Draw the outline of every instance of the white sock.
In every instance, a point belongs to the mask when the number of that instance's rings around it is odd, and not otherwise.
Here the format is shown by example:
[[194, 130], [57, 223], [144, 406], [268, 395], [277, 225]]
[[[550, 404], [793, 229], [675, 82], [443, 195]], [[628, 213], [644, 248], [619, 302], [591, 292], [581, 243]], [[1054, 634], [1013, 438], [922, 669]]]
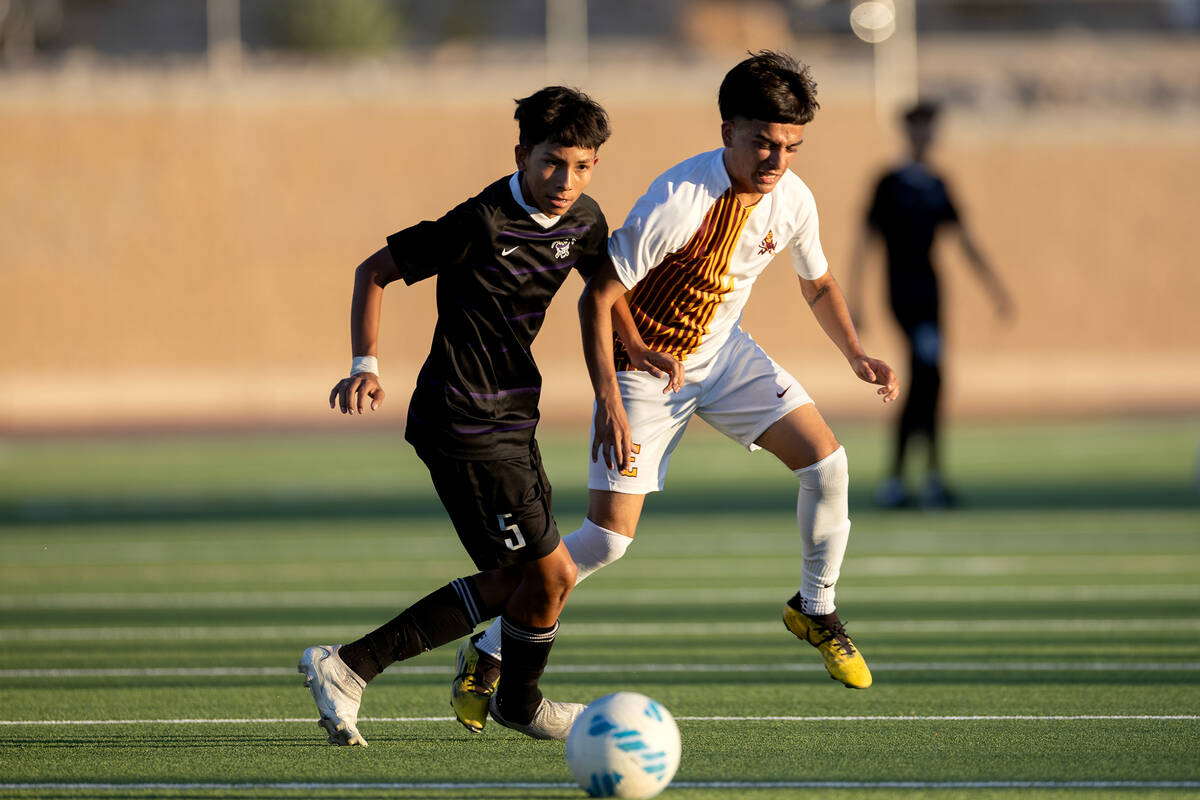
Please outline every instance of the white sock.
[[836, 451], [812, 465], [794, 471], [800, 482], [797, 506], [797, 518], [802, 540], [802, 579], [800, 591], [804, 607], [800, 610], [809, 615], [831, 614], [835, 609], [835, 586], [846, 550], [850, 528], [848, 513], [848, 464], [844, 447], [839, 447]]
[[[562, 539], [577, 566], [576, 585], [586, 577], [602, 567], [622, 558], [633, 539], [597, 525], [586, 517], [580, 528]], [[501, 660], [500, 621], [498, 616], [474, 645], [477, 649], [488, 654], [497, 660]]]

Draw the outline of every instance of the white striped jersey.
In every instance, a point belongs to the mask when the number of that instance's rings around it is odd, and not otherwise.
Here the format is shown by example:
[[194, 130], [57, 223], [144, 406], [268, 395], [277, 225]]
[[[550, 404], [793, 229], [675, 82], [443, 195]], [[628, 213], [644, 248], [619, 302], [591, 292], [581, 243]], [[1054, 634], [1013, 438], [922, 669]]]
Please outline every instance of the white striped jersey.
[[[798, 176], [787, 170], [774, 189], [749, 209], [737, 202], [722, 158], [723, 148], [687, 159], [659, 176], [633, 207], [622, 226], [611, 235], [608, 249], [619, 279], [630, 291], [626, 297], [641, 336], [651, 349], [669, 353], [694, 368], [711, 360], [738, 324], [755, 279], [783, 246], [789, 248], [796, 273], [807, 279], [818, 278], [829, 269], [820, 244], [818, 215], [812, 193]], [[628, 361], [617, 339], [617, 369], [628, 369]]]

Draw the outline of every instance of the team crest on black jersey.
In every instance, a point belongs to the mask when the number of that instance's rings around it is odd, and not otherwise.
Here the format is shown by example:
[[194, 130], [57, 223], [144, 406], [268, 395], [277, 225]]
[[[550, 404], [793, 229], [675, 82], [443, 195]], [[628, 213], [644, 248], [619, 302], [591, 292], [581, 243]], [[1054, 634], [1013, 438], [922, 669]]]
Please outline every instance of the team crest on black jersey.
[[770, 254], [774, 254], [776, 250], [776, 244], [773, 235], [773, 231], [769, 230], [765, 237], [760, 244], [758, 255]]
[[577, 240], [573, 238], [556, 241], [552, 243], [555, 258], [560, 260], [568, 257], [571, 245]]

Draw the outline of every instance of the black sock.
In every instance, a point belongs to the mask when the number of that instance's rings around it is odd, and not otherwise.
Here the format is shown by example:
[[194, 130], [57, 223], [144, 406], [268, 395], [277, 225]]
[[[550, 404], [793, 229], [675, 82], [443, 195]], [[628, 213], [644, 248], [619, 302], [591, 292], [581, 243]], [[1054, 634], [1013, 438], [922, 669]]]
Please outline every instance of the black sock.
[[503, 661], [500, 683], [497, 690], [496, 700], [504, 720], [526, 725], [532, 718], [543, 698], [538, 682], [545, 669], [558, 627], [558, 622], [548, 628], [528, 627], [515, 622], [506, 617], [502, 617], [501, 638]]
[[787, 605], [797, 612], [804, 613], [804, 601], [800, 592], [797, 592], [792, 598], [787, 601]]
[[455, 580], [418, 601], [389, 622], [359, 639], [340, 648], [339, 655], [351, 670], [369, 682], [393, 662], [402, 661], [467, 635], [482, 621], [496, 615], [500, 609], [484, 608], [472, 576]]
[[805, 609], [812, 606], [805, 601], [800, 592], [797, 592], [792, 598], [787, 601], [788, 606], [822, 625], [828, 626], [832, 623], [841, 623], [836, 611], [821, 615], [811, 614]]

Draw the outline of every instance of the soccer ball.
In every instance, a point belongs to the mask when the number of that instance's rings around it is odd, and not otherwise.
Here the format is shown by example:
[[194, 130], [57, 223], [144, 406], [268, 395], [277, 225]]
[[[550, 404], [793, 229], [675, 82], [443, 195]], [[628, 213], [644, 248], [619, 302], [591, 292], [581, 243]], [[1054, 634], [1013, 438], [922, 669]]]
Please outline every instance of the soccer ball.
[[670, 712], [654, 700], [635, 692], [619, 692], [598, 698], [586, 708], [573, 724], [566, 745], [567, 764], [576, 781], [593, 797], [652, 798], [665, 789], [675, 775], [680, 761], [681, 747], [679, 730]]

